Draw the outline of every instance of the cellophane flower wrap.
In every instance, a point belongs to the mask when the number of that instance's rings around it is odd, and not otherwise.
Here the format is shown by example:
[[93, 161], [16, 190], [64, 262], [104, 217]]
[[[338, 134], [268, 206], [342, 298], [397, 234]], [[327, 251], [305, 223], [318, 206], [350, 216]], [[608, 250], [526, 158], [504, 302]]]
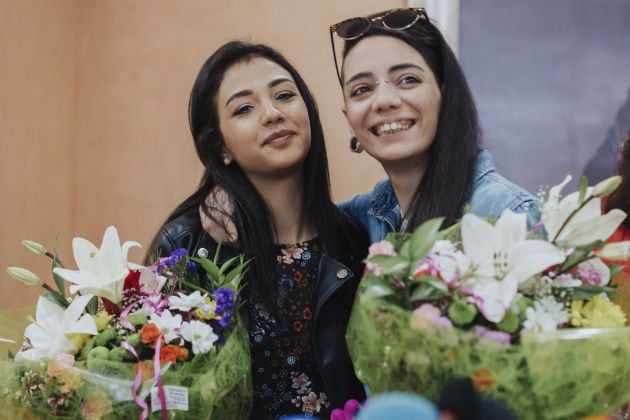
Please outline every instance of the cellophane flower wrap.
[[615, 288], [608, 283], [618, 268], [605, 265], [601, 259], [624, 260], [628, 258], [629, 243], [605, 245], [603, 241], [611, 235], [626, 216], [621, 210], [613, 210], [603, 216], [600, 212], [600, 198], [614, 190], [619, 180], [615, 177], [590, 188], [582, 178], [579, 192], [560, 197], [567, 180], [540, 197], [541, 222], [528, 231], [526, 215], [505, 210], [494, 224], [473, 214], [465, 214], [459, 224], [441, 231], [441, 219], [428, 220], [411, 235], [393, 234], [384, 241], [372, 245], [348, 327], [347, 341], [358, 377], [376, 394], [398, 390], [414, 392], [435, 400], [446, 383], [453, 378], [468, 376], [482, 394], [503, 400], [520, 419], [570, 419], [610, 413], [630, 399], [630, 327], [625, 326], [628, 317], [611, 299], [615, 297]]
[[[22, 242], [28, 250], [52, 258], [54, 288], [27, 270], [12, 266], [7, 271], [11, 276], [30, 286], [42, 286], [49, 292], [38, 300], [35, 314], [23, 334], [24, 342], [18, 352], [0, 361], [0, 411], [35, 418], [95, 419], [122, 418], [196, 418], [229, 419], [248, 418], [252, 399], [248, 334], [239, 316], [240, 284], [248, 265], [240, 255], [218, 266], [219, 249], [212, 260], [205, 256], [189, 257], [184, 249], [175, 250], [172, 255], [158, 259], [154, 266], [146, 267], [127, 262], [127, 250], [140, 244], [130, 242], [120, 243], [116, 228], [106, 229], [100, 249], [83, 238], [74, 238], [73, 249], [78, 271], [65, 268], [58, 255], [31, 241]], [[70, 294], [66, 293], [66, 281]]]

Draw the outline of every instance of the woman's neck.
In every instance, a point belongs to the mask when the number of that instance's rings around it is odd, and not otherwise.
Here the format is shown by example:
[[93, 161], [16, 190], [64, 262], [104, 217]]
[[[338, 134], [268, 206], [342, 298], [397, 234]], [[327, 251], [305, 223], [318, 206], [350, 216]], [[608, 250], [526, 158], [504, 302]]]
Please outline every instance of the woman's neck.
[[259, 178], [252, 181], [265, 202], [269, 211], [276, 234], [275, 242], [281, 244], [290, 244], [302, 242], [311, 239], [316, 236], [317, 232], [311, 221], [307, 221], [305, 215], [305, 210], [303, 207], [303, 177], [300, 172], [299, 176], [295, 175], [281, 178]]
[[413, 197], [425, 173], [428, 166], [426, 160], [419, 161], [417, 158], [412, 162], [398, 162], [391, 164], [382, 164], [391, 182], [401, 210], [403, 214], [408, 214]]

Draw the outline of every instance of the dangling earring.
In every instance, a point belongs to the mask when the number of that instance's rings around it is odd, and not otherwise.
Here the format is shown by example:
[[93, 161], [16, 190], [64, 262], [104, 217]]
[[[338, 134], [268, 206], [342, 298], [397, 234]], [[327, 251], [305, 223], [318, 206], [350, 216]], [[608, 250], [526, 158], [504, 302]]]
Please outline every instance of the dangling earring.
[[350, 141], [350, 150], [354, 153], [360, 153], [363, 151], [363, 147], [355, 136], [353, 136]]
[[225, 153], [223, 157], [223, 162], [226, 167], [232, 163], [232, 158], [229, 154]]

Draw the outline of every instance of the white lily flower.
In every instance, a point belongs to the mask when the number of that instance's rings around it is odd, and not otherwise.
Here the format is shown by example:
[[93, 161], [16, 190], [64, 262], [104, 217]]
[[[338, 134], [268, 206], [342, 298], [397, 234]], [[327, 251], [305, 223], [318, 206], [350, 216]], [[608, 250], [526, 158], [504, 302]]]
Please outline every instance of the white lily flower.
[[176, 294], [179, 296], [169, 296], [169, 306], [171, 309], [178, 310], [184, 312], [189, 312], [195, 308], [201, 308], [207, 306], [205, 302], [205, 298], [207, 297], [207, 294], [201, 295], [200, 291], [195, 291], [189, 295], [179, 292]]
[[485, 318], [491, 322], [498, 323], [503, 319], [507, 311], [513, 304], [517, 295], [518, 289], [518, 283], [516, 279], [513, 275], [509, 275], [499, 281], [491, 279], [485, 279], [475, 284], [472, 288], [472, 296], [467, 299], [471, 302], [475, 303]]
[[466, 280], [466, 285], [470, 287], [472, 292], [471, 301], [477, 304], [480, 311], [489, 321], [497, 323], [501, 321], [514, 301], [520, 284], [524, 283], [531, 277], [556, 264], [563, 262], [565, 258], [564, 252], [548, 242], [540, 240], [526, 240], [527, 226], [527, 214], [518, 214], [505, 209], [494, 226], [476, 215], [469, 213], [462, 218], [462, 239], [464, 252], [471, 260], [472, 273]]
[[192, 344], [192, 350], [194, 354], [205, 353], [209, 352], [213, 347], [214, 343], [218, 340], [218, 336], [213, 331], [211, 326], [203, 322], [196, 320], [183, 323], [181, 334], [184, 339]]
[[94, 321], [90, 314], [83, 314], [85, 308], [93, 295], [77, 296], [70, 305], [65, 309], [41, 295], [38, 301], [36, 312], [36, 320], [26, 328], [24, 336], [30, 344], [32, 348], [16, 353], [16, 360], [38, 360], [42, 358], [53, 358], [57, 355], [63, 353], [75, 354], [79, 349], [68, 339], [67, 335], [76, 333], [94, 335], [98, 332]]
[[180, 332], [182, 325], [182, 317], [180, 314], [172, 315], [169, 309], [163, 311], [161, 315], [157, 315], [156, 313], [151, 314], [150, 322], [156, 325], [164, 337], [164, 342], [168, 343], [174, 340], [180, 336]]
[[570, 215], [579, 207], [579, 192], [573, 192], [560, 200], [561, 191], [572, 178], [568, 174], [564, 181], [550, 190], [548, 200], [542, 205], [542, 220], [547, 231], [549, 239], [572, 247], [589, 244], [597, 240], [605, 240], [613, 233], [626, 217], [626, 213], [618, 209], [614, 209], [603, 215], [601, 213], [601, 198], [592, 196], [593, 190], [592, 186], [587, 189], [584, 199], [589, 201], [565, 224]]
[[472, 265], [474, 269], [473, 278], [480, 279], [493, 279], [500, 280], [512, 274], [520, 285], [532, 276], [539, 273], [552, 266], [561, 263], [566, 259], [564, 252], [546, 241], [526, 239], [527, 227], [527, 216], [524, 212], [518, 214], [506, 209], [501, 215], [494, 226], [476, 215], [469, 213], [462, 218], [462, 239], [464, 252], [472, 261]]
[[139, 242], [127, 241], [121, 246], [116, 227], [110, 226], [105, 231], [102, 244], [100, 249], [86, 239], [80, 238], [74, 238], [73, 243], [74, 256], [78, 269], [77, 271], [55, 267], [54, 272], [69, 282], [74, 283], [70, 288], [71, 292], [91, 293], [97, 296], [105, 298], [117, 305], [121, 300], [124, 281], [129, 272], [127, 260], [127, 255], [130, 248], [136, 246], [140, 247]]
[[598, 257], [610, 260], [626, 260], [630, 259], [630, 241], [624, 241], [611, 243], [606, 244], [602, 249], [595, 252]]

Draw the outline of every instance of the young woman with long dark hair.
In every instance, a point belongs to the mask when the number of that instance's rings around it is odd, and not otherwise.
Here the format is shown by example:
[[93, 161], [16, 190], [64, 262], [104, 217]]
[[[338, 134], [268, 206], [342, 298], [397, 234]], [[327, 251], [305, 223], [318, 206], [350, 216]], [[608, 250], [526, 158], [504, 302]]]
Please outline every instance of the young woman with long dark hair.
[[301, 413], [322, 416], [351, 398], [362, 399], [364, 392], [354, 373], [344, 340], [346, 326], [368, 244], [365, 232], [331, 202], [325, 144], [316, 104], [302, 78], [283, 56], [268, 46], [233, 41], [218, 49], [201, 68], [191, 93], [189, 104], [189, 120], [196, 151], [205, 169], [198, 189], [173, 211], [154, 239], [148, 255], [167, 255], [177, 248], [186, 248], [191, 255], [208, 252], [212, 256], [217, 245], [202, 228], [201, 217], [212, 217], [204, 200], [213, 188], [220, 187], [230, 195], [234, 207], [233, 218], [242, 246], [238, 249], [223, 247], [223, 259], [242, 253], [251, 261], [246, 283], [246, 303], [243, 315], [250, 332], [254, 397], [253, 418], [276, 418], [282, 414]]
[[437, 27], [433, 25], [422, 8], [407, 8], [387, 11], [364, 17], [352, 18], [331, 26], [330, 31], [336, 67], [337, 63], [334, 34], [343, 39], [341, 71], [337, 70], [344, 97], [343, 111], [353, 134], [350, 146], [354, 152], [365, 151], [380, 162], [388, 175], [388, 179], [379, 183], [372, 192], [358, 196], [342, 205], [342, 209], [360, 220], [368, 230], [372, 241], [377, 241], [393, 230], [412, 230], [428, 218], [445, 217], [445, 227], [461, 218], [465, 205], [469, 204], [471, 213], [498, 218], [504, 209], [530, 213], [530, 223], [534, 222], [536, 213], [534, 197], [496, 172], [489, 151], [481, 149], [481, 135], [475, 103], [459, 63]]

